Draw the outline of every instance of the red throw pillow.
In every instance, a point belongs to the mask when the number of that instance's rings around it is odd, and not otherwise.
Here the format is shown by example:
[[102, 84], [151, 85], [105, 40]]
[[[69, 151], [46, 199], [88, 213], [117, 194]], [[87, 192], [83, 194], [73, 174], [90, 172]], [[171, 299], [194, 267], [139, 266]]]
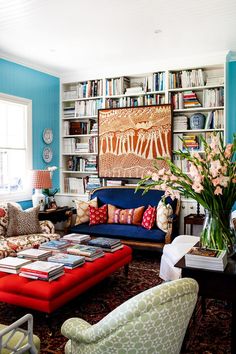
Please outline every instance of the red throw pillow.
[[142, 224], [143, 227], [149, 230], [152, 229], [152, 228], [154, 225], [156, 217], [156, 207], [148, 206], [148, 207], [144, 213], [143, 215]]
[[89, 204], [90, 218], [90, 225], [102, 224], [107, 222], [107, 206], [106, 204], [101, 207], [99, 207], [97, 208], [90, 205]]

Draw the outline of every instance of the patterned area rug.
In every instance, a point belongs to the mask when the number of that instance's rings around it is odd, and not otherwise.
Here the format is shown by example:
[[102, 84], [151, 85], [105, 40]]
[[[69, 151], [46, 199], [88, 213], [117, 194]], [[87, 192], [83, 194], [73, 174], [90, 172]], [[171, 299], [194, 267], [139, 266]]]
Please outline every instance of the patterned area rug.
[[[41, 338], [41, 354], [60, 354], [64, 353], [64, 346], [67, 340], [60, 333], [60, 329], [63, 322], [70, 317], [80, 317], [92, 324], [96, 323], [112, 310], [128, 299], [144, 290], [161, 283], [162, 282], [158, 275], [159, 273], [160, 255], [150, 252], [135, 252], [133, 261], [130, 266], [129, 277], [126, 278], [122, 268], [111, 276], [84, 294], [78, 297], [64, 306], [53, 314], [49, 322], [42, 313], [31, 312], [34, 316], [34, 332]], [[187, 332], [185, 348], [182, 353], [220, 354], [230, 353], [231, 306], [221, 301], [216, 301], [211, 299], [207, 301], [207, 309], [205, 317], [202, 315], [200, 301], [195, 314], [192, 318]], [[29, 311], [18, 307], [0, 303], [0, 311], [1, 323], [7, 324], [11, 323]], [[53, 329], [53, 336], [50, 335], [49, 324]]]

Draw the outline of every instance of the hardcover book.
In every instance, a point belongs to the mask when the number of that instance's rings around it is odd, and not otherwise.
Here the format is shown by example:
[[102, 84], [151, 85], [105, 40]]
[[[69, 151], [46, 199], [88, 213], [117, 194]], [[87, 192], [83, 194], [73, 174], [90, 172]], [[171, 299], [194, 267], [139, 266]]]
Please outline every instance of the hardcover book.
[[48, 262], [55, 262], [64, 264], [64, 266], [67, 266], [80, 265], [84, 264], [85, 260], [84, 256], [72, 255], [73, 254], [59, 253], [48, 258]]
[[10, 257], [6, 257], [0, 260], [0, 267], [2, 268], [6, 268], [17, 269], [23, 266], [24, 265], [31, 263], [31, 260], [22, 259], [15, 257], [14, 257], [8, 256]]
[[65, 248], [68, 246], [68, 241], [64, 240], [54, 240], [46, 242], [42, 244], [41, 244], [39, 248], [42, 249], [50, 249], [54, 250]]

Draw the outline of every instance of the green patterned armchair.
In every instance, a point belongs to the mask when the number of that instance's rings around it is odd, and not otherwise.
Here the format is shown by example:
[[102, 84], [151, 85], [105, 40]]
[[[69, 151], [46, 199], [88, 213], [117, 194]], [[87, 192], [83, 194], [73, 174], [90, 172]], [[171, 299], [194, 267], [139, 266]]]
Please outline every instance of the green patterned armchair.
[[69, 340], [66, 344], [65, 353], [97, 354], [124, 354], [128, 353], [137, 354], [171, 354], [180, 353], [181, 347], [187, 327], [197, 301], [198, 285], [195, 280], [188, 278], [183, 278], [151, 288], [135, 296], [119, 306], [100, 321], [92, 326], [84, 320], [77, 318], [71, 318], [64, 322], [61, 331]]

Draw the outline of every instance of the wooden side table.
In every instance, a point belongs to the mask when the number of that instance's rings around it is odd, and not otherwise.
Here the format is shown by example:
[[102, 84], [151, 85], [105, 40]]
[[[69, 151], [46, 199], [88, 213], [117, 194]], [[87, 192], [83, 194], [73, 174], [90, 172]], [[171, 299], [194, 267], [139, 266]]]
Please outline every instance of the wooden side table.
[[71, 225], [72, 217], [74, 209], [73, 207], [64, 206], [62, 207], [57, 207], [57, 209], [51, 209], [44, 211], [40, 211], [38, 215], [40, 221], [41, 220], [49, 220], [53, 223], [55, 224], [58, 222], [66, 222], [64, 227], [64, 231], [67, 232], [67, 230]]
[[184, 217], [184, 233], [186, 236], [186, 225], [189, 224], [190, 224], [190, 235], [192, 235], [193, 231], [193, 225], [203, 225], [205, 219], [205, 215], [203, 214], [190, 214]]

